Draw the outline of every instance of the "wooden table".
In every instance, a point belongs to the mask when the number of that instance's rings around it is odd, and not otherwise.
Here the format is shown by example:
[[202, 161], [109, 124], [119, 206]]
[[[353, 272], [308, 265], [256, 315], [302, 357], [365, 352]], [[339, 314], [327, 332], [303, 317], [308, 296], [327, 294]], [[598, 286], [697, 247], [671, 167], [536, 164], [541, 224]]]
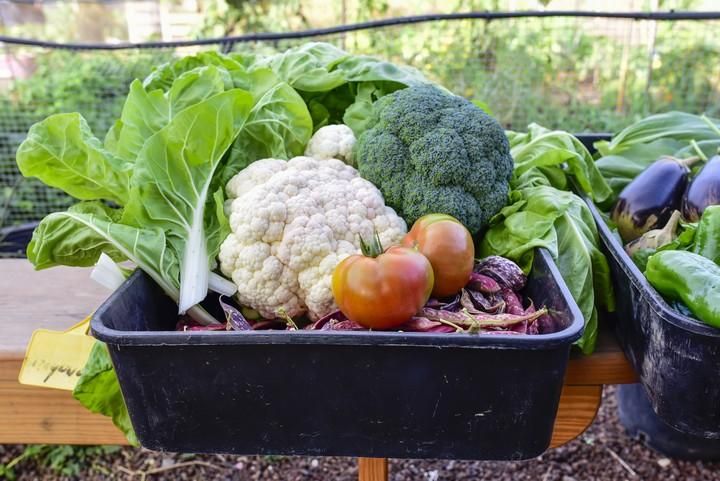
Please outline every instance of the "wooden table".
[[[58, 267], [36, 273], [26, 260], [4, 259], [0, 261], [0, 427], [0, 443], [59, 444], [126, 444], [124, 437], [112, 424], [108, 418], [88, 412], [74, 400], [69, 392], [18, 385], [17, 376], [23, 359], [25, 347], [33, 330], [39, 327], [62, 330], [82, 319], [97, 306], [110, 293], [89, 279], [89, 269]], [[591, 356], [573, 355], [569, 364], [550, 447], [560, 446], [580, 435], [593, 421], [600, 404], [603, 385], [636, 382], [636, 377], [612, 335], [607, 332], [601, 332], [596, 352]], [[361, 481], [386, 481], [388, 475], [387, 460], [382, 458], [359, 458], [359, 477]]]

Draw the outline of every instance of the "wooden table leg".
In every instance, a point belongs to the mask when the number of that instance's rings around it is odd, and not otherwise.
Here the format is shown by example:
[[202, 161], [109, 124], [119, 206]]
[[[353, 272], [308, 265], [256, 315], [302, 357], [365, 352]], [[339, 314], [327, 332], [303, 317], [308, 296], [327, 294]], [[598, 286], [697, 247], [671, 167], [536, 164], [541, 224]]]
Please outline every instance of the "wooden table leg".
[[388, 462], [387, 458], [362, 458], [358, 458], [358, 477], [359, 481], [388, 481]]

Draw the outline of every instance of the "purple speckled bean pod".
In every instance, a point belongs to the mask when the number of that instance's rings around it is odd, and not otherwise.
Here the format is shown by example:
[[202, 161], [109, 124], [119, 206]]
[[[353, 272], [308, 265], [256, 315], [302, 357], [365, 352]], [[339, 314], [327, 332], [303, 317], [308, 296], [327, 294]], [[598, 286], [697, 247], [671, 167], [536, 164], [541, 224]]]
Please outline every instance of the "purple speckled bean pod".
[[547, 313], [538, 318], [534, 324], [536, 325], [537, 329], [540, 334], [552, 333], [558, 330], [556, 323], [552, 317]]
[[494, 294], [500, 291], [501, 288], [497, 281], [491, 277], [477, 272], [473, 272], [469, 281], [466, 287], [471, 290], [478, 291], [485, 294]]
[[547, 312], [544, 308], [528, 315], [498, 314], [481, 313], [472, 315], [467, 312], [450, 312], [438, 310], [430, 308], [422, 308], [421, 315], [431, 320], [448, 321], [463, 327], [478, 327], [482, 328], [489, 327], [505, 328], [524, 321], [533, 321]]
[[451, 311], [455, 311], [461, 309], [460, 296], [459, 294], [453, 297], [440, 299], [436, 298], [430, 298], [424, 307], [427, 307], [446, 310]]
[[505, 310], [505, 303], [499, 295], [495, 294], [490, 295], [489, 297], [478, 291], [466, 290], [466, 291], [471, 298], [476, 308], [489, 313], [503, 313]]
[[323, 326], [322, 330], [361, 330], [365, 331], [368, 330], [364, 327], [351, 320], [336, 321], [335, 318]]
[[224, 312], [227, 322], [227, 329], [230, 330], [245, 331], [252, 330], [253, 328], [242, 314], [240, 310], [229, 304], [223, 300], [223, 296], [219, 296], [218, 301]]
[[474, 268], [474, 272], [480, 274], [490, 277], [496, 281], [501, 287], [510, 289], [514, 291], [519, 291], [523, 289], [527, 281], [527, 278], [522, 271], [519, 266], [512, 261], [503, 257], [497, 256], [489, 256], [479, 261]]
[[323, 328], [330, 320], [335, 320], [339, 322], [347, 320], [347, 317], [339, 310], [335, 310], [322, 317], [316, 321], [305, 328], [311, 330], [319, 330]]
[[522, 316], [526, 314], [521, 301], [518, 295], [510, 289], [505, 288], [501, 290], [500, 294], [502, 298], [505, 303], [505, 312], [509, 314], [518, 315]]
[[[460, 298], [460, 302], [463, 308], [464, 308], [471, 314], [479, 314], [481, 311], [478, 310], [473, 299], [470, 294], [466, 289], [462, 289]], [[476, 294], [478, 294], [482, 296], [481, 292]]]
[[432, 321], [423, 317], [415, 316], [398, 328], [400, 330], [410, 332], [425, 332], [448, 333], [455, 332], [455, 328], [437, 321]]

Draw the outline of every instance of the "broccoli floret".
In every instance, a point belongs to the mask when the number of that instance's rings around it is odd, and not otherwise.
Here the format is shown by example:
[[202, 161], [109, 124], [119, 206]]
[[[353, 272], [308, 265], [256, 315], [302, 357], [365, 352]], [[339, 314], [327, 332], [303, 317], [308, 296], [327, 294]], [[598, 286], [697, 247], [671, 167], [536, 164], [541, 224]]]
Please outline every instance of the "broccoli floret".
[[405, 88], [383, 97], [374, 104], [372, 117], [368, 125], [372, 126], [359, 137], [355, 147], [355, 154], [361, 175], [375, 184], [383, 194], [387, 205], [392, 206], [409, 225], [423, 215], [430, 213], [445, 213], [456, 217], [472, 232], [478, 232], [506, 204], [513, 167], [508, 141], [503, 129], [498, 122], [468, 100], [448, 93], [430, 85]]

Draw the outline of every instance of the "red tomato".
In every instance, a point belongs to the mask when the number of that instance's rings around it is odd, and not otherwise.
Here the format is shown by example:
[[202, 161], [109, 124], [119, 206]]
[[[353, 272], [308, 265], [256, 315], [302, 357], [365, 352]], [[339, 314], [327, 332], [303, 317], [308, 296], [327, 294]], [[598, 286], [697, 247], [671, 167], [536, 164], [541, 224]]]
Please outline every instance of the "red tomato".
[[340, 310], [350, 319], [368, 328], [377, 329], [390, 329], [405, 323], [423, 307], [429, 298], [433, 285], [433, 269], [427, 258], [415, 250], [399, 246], [393, 246], [374, 257], [363, 254], [350, 256], [337, 265], [333, 273], [332, 280], [332, 289], [335, 300]]
[[433, 268], [435, 281], [432, 293], [433, 297], [447, 297], [455, 294], [466, 285], [469, 280], [474, 264], [475, 251], [472, 236], [465, 226], [452, 216], [443, 214], [428, 214], [418, 219], [403, 239], [402, 245], [416, 249], [428, 258]]

